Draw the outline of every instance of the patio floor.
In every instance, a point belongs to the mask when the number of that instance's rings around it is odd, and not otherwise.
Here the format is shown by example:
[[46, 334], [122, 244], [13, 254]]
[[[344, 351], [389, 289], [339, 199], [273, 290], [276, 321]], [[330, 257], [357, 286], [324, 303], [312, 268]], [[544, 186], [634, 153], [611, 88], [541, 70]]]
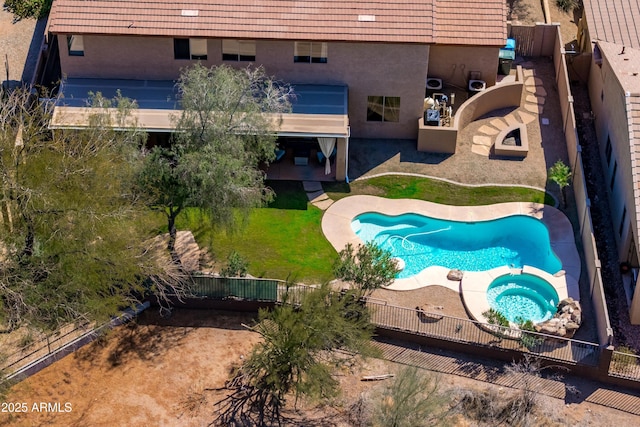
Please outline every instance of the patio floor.
[[[547, 95], [545, 103], [538, 114], [522, 108], [527, 114], [535, 115], [535, 119], [527, 125], [529, 145], [529, 153], [525, 159], [506, 159], [480, 155], [472, 152], [473, 136], [480, 134], [479, 129], [498, 117], [502, 117], [513, 111], [513, 109], [495, 111], [472, 123], [463, 130], [455, 154], [433, 154], [416, 151], [416, 140], [381, 140], [351, 138], [350, 143], [348, 176], [351, 181], [384, 173], [413, 173], [442, 178], [465, 184], [497, 184], [526, 185], [544, 189], [557, 194], [556, 187], [547, 183], [547, 171], [559, 158], [568, 164], [568, 156], [562, 126], [558, 95], [555, 89], [555, 77], [552, 59], [542, 58], [524, 62], [519, 57], [516, 63], [540, 79]], [[523, 97], [530, 95], [525, 91]]]

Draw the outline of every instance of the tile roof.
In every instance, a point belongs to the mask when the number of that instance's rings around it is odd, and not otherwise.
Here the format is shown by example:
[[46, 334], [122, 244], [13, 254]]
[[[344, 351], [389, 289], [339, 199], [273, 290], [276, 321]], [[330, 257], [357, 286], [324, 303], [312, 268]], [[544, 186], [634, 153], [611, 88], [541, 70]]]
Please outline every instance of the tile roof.
[[636, 48], [640, 48], [640, 10], [640, 0], [583, 0], [584, 8], [591, 39], [609, 42]]
[[115, 0], [54, 0], [49, 20], [49, 31], [55, 33], [74, 34], [147, 35], [175, 37], [212, 37], [267, 39], [427, 43], [502, 46], [506, 40], [506, 8], [504, 0], [242, 0], [139, 0], [135, 1]]

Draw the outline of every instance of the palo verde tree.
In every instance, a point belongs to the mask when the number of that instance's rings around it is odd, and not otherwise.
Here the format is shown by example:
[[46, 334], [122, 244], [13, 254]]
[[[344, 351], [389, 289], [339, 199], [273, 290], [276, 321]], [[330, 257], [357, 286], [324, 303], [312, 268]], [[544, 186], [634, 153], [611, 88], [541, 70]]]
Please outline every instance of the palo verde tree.
[[370, 345], [373, 330], [366, 307], [362, 303], [355, 290], [344, 293], [332, 292], [327, 284], [304, 295], [299, 303], [285, 296], [284, 305], [276, 306], [272, 311], [260, 310], [259, 321], [251, 328], [262, 336], [263, 342], [256, 345], [252, 353], [231, 379], [227, 387], [232, 390], [231, 395], [217, 403], [218, 415], [215, 425], [251, 425], [260, 426], [278, 424], [282, 419], [282, 410], [288, 397], [321, 400], [335, 396], [338, 392], [338, 382], [332, 375], [335, 369], [353, 363], [353, 359], [344, 352], [339, 353], [334, 350], [340, 349], [371, 356], [375, 353]]
[[265, 74], [262, 68], [233, 69], [227, 66], [208, 68], [198, 64], [184, 70], [177, 84], [183, 111], [176, 119], [176, 131], [169, 147], [155, 147], [146, 155], [145, 164], [139, 179], [140, 186], [151, 198], [151, 206], [163, 212], [166, 217], [170, 237], [168, 247], [175, 261], [176, 218], [187, 207], [200, 209], [216, 226], [227, 226], [234, 222], [236, 211], [260, 206], [273, 197], [264, 185], [264, 174], [258, 167], [260, 163], [271, 161], [275, 155], [275, 133], [280, 123], [280, 113], [289, 111], [292, 92], [289, 86], [277, 83]]
[[381, 248], [373, 242], [368, 242], [363, 245], [358, 245], [356, 252], [350, 243], [339, 253], [339, 257], [334, 264], [333, 268], [335, 276], [340, 279], [350, 282], [363, 293], [369, 293], [376, 289], [392, 284], [396, 276], [400, 270], [397, 263], [390, 252]]
[[90, 126], [85, 130], [48, 130], [50, 105], [37, 102], [27, 91], [18, 90], [2, 96], [0, 107], [0, 173], [2, 177], [0, 200], [0, 243], [2, 260], [0, 267], [0, 330], [11, 330], [24, 324], [47, 329], [53, 329], [68, 321], [103, 320], [136, 301], [136, 295], [144, 294], [143, 279], [148, 278], [152, 288], [163, 291], [180, 275], [146, 243], [151, 235], [146, 205], [132, 189], [141, 161], [139, 157], [140, 134], [135, 132], [114, 132], [112, 128], [124, 126], [131, 104], [122, 98], [114, 102], [94, 96], [95, 114], [90, 117]]

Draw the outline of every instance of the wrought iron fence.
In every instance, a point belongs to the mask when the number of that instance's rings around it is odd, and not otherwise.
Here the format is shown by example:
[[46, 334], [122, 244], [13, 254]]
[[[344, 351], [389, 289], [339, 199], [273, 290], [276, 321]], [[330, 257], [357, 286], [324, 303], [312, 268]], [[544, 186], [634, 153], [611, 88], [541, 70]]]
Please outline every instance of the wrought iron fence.
[[629, 352], [613, 351], [611, 362], [609, 366], [609, 375], [633, 380], [640, 381], [640, 356]]
[[10, 354], [6, 355], [0, 364], [0, 367], [5, 373], [10, 374], [26, 365], [36, 361], [43, 357], [53, 353], [92, 330], [94, 324], [71, 324], [63, 327], [50, 334], [40, 338], [35, 339]]
[[600, 354], [598, 344], [547, 335], [478, 322], [473, 320], [451, 317], [436, 313], [431, 313], [409, 308], [394, 306], [368, 300], [367, 305], [371, 309], [372, 321], [376, 326], [433, 338], [478, 346], [498, 348], [532, 354], [542, 358], [590, 366], [597, 366]]

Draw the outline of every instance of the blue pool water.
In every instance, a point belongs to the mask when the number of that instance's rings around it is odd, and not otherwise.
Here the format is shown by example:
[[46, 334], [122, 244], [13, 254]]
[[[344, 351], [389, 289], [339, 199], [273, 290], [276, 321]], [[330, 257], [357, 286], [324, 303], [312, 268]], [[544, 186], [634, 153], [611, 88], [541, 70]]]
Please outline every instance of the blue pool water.
[[524, 320], [530, 320], [534, 323], [542, 322], [552, 317], [559, 302], [558, 294], [552, 286], [541, 278], [527, 274], [507, 275], [499, 277], [492, 282], [487, 291], [487, 299], [491, 308], [500, 312], [511, 322], [518, 322], [520, 318]]
[[430, 266], [439, 266], [466, 271], [483, 271], [502, 266], [518, 268], [528, 264], [553, 274], [561, 269], [561, 263], [551, 249], [548, 230], [540, 220], [529, 216], [516, 215], [490, 221], [474, 222], [459, 222], [432, 218], [417, 214], [405, 214], [398, 216], [389, 216], [378, 213], [366, 213], [358, 216], [352, 221], [352, 229], [364, 242], [373, 241], [384, 249], [390, 250], [394, 257], [401, 258], [405, 263], [405, 269], [399, 273], [398, 278], [410, 277]]

